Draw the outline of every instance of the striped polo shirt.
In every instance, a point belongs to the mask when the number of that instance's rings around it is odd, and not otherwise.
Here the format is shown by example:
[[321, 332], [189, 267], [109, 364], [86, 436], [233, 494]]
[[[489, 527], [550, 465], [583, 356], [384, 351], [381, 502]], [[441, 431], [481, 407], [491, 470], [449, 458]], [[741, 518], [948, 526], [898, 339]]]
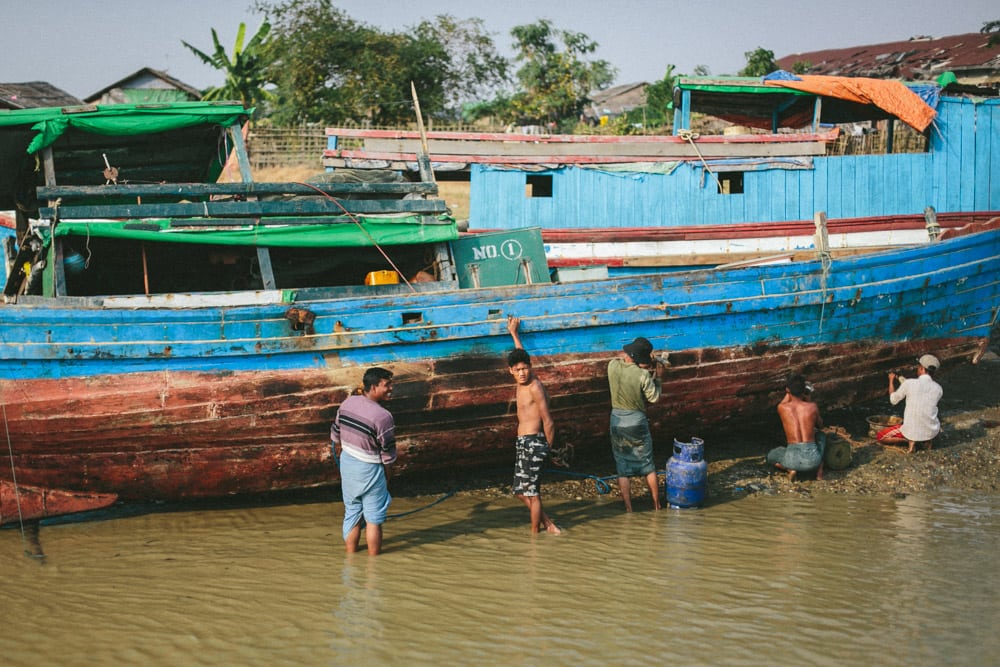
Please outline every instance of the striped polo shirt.
[[393, 463], [397, 456], [395, 443], [394, 420], [390, 412], [378, 403], [362, 395], [352, 395], [343, 402], [331, 427], [331, 440], [341, 444], [343, 451], [361, 461], [369, 463]]

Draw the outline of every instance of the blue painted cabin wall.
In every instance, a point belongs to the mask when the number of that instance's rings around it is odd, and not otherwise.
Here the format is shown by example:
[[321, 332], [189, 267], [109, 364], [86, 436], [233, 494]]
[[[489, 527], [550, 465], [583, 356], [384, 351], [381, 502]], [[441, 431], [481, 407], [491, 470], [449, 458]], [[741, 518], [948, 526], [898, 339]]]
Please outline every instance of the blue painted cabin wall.
[[[1000, 100], [977, 101], [959, 98], [941, 98], [928, 153], [823, 157], [813, 159], [813, 169], [771, 169], [744, 172], [743, 194], [719, 195], [713, 179], [698, 163], [682, 163], [670, 173], [614, 173], [584, 168], [566, 167], [538, 172], [501, 169], [475, 163], [471, 167], [470, 220], [471, 229], [506, 229], [536, 226], [547, 228], [583, 228], [676, 226], [754, 222], [811, 220], [815, 212], [824, 211], [831, 219], [921, 213], [930, 205], [940, 212], [1000, 210], [1000, 105]], [[525, 177], [529, 174], [552, 175], [552, 197], [527, 197]]]

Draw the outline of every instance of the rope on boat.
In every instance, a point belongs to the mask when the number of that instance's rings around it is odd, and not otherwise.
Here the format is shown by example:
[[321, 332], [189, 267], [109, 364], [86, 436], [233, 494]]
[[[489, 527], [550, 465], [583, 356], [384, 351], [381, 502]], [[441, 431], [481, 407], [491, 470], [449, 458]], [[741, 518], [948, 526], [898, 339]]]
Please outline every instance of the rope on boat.
[[415, 293], [416, 290], [380, 245], [364, 227], [358, 219], [349, 211], [338, 200], [314, 185], [309, 183], [296, 182], [296, 184], [313, 189], [337, 205], [350, 220], [355, 223], [362, 232], [366, 235], [373, 245], [382, 255], [397, 273], [406, 285]]
[[8, 446], [8, 452], [11, 469], [11, 477], [14, 488], [15, 502], [17, 507], [19, 527], [22, 542], [25, 548], [23, 552], [30, 557], [36, 557], [28, 550], [23, 517], [21, 509], [19, 489], [17, 482], [13, 455], [12, 444], [6, 412], [6, 405], [5, 401], [0, 401], [0, 409], [2, 409], [5, 433]]
[[677, 136], [691, 145], [700, 159], [706, 172], [708, 172], [714, 179], [720, 192], [722, 192], [722, 184], [716, 175], [712, 170], [698, 148], [694, 141], [700, 137], [700, 134], [687, 129], [679, 129]]

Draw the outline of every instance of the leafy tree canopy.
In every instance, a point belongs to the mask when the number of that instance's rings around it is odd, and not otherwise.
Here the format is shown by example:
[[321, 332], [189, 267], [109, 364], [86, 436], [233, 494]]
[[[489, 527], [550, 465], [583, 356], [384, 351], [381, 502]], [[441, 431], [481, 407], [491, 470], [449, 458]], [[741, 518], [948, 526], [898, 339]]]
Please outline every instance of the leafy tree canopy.
[[278, 97], [272, 116], [276, 123], [310, 122], [369, 122], [375, 124], [402, 124], [414, 120], [410, 83], [415, 85], [425, 115], [457, 116], [462, 100], [499, 84], [506, 79], [506, 61], [499, 56], [480, 19], [458, 21], [447, 15], [425, 22], [404, 33], [384, 32], [351, 19], [328, 0], [285, 0], [277, 2], [259, 2], [256, 8], [266, 13], [273, 26], [269, 75], [276, 84]]
[[739, 76], [756, 77], [763, 76], [779, 69], [775, 61], [773, 51], [759, 47], [753, 51], [745, 52], [745, 56], [747, 60], [746, 67], [740, 71]]
[[505, 115], [508, 121], [544, 124], [555, 123], [563, 127], [575, 124], [588, 101], [590, 91], [606, 88], [613, 81], [617, 71], [606, 60], [587, 60], [586, 57], [597, 49], [598, 45], [585, 34], [555, 29], [550, 21], [542, 19], [535, 23], [513, 27], [511, 33], [515, 40], [515, 61], [522, 64], [515, 74], [521, 89], [510, 99]]
[[423, 21], [415, 29], [415, 34], [420, 38], [440, 45], [446, 55], [446, 62], [440, 63], [445, 69], [444, 109], [449, 115], [457, 117], [465, 104], [478, 100], [488, 99], [498, 94], [501, 89], [509, 83], [509, 61], [498, 53], [491, 35], [487, 32], [481, 19], [458, 20], [446, 14], [435, 17], [434, 21]]
[[991, 48], [1000, 43], [1000, 20], [985, 21], [980, 31], [981, 33], [991, 35], [986, 45]]

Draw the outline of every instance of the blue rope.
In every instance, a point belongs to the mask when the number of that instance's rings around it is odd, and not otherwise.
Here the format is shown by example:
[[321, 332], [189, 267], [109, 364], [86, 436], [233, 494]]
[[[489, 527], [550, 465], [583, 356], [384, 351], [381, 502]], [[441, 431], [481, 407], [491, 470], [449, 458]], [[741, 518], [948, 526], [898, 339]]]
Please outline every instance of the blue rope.
[[450, 491], [434, 501], [422, 507], [410, 511], [387, 515], [387, 519], [400, 518], [427, 509], [436, 505], [454, 495], [455, 491]]
[[617, 476], [598, 477], [594, 475], [573, 472], [565, 470], [553, 469], [549, 468], [544, 471], [549, 472], [590, 479], [594, 480], [597, 493], [600, 495], [610, 493], [612, 487], [606, 482], [617, 478]]
[[[545, 472], [555, 473], [585, 478], [594, 480], [596, 491], [599, 495], [604, 495], [611, 492], [611, 487], [608, 483], [608, 481], [617, 479], [618, 475], [611, 475], [603, 477], [587, 474], [574, 472], [565, 470], [554, 469], [548, 468]], [[666, 471], [658, 471], [657, 476], [666, 476]]]

